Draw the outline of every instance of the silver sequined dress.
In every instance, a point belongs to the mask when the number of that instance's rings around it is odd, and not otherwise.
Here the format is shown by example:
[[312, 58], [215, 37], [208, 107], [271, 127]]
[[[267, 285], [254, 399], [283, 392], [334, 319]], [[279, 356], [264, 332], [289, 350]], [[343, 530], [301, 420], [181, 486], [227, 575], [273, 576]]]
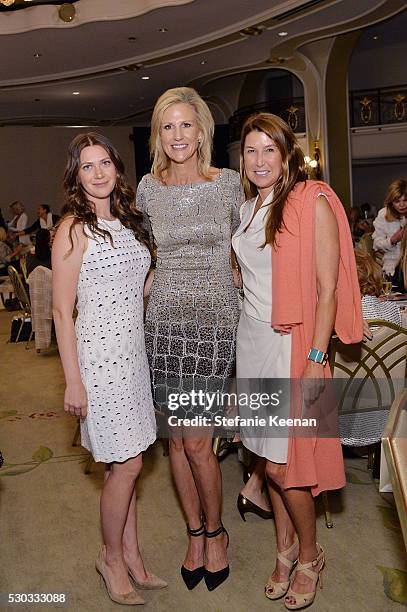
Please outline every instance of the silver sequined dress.
[[239, 175], [234, 171], [224, 168], [215, 180], [203, 183], [173, 186], [164, 185], [149, 174], [142, 178], [137, 191], [137, 205], [146, 215], [157, 249], [157, 266], [146, 315], [146, 348], [149, 359], [156, 403], [165, 406], [165, 392], [194, 389], [215, 390], [225, 389], [234, 367], [236, 330], [239, 318], [238, 298], [234, 287], [230, 260], [231, 236], [240, 223], [239, 208], [244, 199], [241, 189]]

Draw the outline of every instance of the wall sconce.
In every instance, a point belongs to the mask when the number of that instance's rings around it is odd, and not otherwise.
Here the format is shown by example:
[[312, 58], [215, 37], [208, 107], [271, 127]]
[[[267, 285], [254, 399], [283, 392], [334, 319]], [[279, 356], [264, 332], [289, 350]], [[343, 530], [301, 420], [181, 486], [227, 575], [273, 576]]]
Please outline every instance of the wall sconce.
[[306, 170], [309, 178], [314, 178], [318, 180], [322, 179], [322, 173], [320, 161], [321, 157], [321, 153], [319, 147], [319, 142], [317, 139], [314, 143], [314, 148], [313, 157], [307, 156], [304, 157], [305, 162], [306, 166]]

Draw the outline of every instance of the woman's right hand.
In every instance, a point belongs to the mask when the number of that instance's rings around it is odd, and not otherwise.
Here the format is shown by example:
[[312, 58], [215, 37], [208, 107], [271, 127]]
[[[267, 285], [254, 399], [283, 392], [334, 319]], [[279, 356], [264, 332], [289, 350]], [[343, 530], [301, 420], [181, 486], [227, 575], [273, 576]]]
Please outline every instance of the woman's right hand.
[[81, 381], [80, 382], [67, 384], [65, 391], [64, 400], [64, 410], [74, 416], [84, 418], [87, 414], [87, 406], [88, 402], [86, 389]]
[[401, 228], [398, 230], [391, 236], [390, 241], [393, 245], [395, 245], [402, 240], [404, 232], [404, 228]]

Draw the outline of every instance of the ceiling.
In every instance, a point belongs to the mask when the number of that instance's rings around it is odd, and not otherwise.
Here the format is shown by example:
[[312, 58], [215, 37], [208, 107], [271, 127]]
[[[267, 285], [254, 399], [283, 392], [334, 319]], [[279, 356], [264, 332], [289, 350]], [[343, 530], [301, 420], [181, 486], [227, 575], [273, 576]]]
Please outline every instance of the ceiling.
[[[282, 47], [286, 55], [293, 51], [299, 44], [369, 25], [379, 20], [376, 10], [380, 9], [380, 19], [400, 12], [405, 4], [400, 0], [255, 0], [78, 0], [74, 4], [77, 14], [70, 24], [58, 18], [58, 6], [39, 4], [32, 0], [26, 9], [0, 13], [0, 52], [2, 58], [10, 58], [0, 64], [0, 125], [57, 125], [132, 124], [145, 122], [157, 96], [167, 88], [183, 84], [205, 85], [220, 76], [268, 66], [267, 60]], [[407, 30], [400, 28], [400, 36]]]

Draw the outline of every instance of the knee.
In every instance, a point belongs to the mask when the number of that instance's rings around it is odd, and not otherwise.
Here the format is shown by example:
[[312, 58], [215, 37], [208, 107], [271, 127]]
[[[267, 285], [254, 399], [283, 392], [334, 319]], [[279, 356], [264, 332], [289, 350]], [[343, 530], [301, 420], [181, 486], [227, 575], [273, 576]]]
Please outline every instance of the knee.
[[185, 449], [184, 450], [184, 445], [183, 438], [181, 437], [177, 437], [173, 438], [169, 438], [169, 452], [178, 454], [179, 453], [184, 453]]
[[266, 461], [266, 477], [272, 481], [276, 484], [281, 488], [283, 488], [285, 479], [286, 469], [286, 464], [278, 464], [270, 461]]
[[131, 481], [135, 481], [139, 475], [141, 471], [142, 467], [142, 455], [140, 454], [136, 457], [132, 458], [121, 464], [113, 464], [113, 471], [120, 472], [121, 476]]
[[197, 463], [203, 460], [207, 460], [211, 454], [213, 454], [212, 448], [211, 439], [194, 438], [184, 439], [184, 446], [185, 452], [189, 460], [194, 463]]

